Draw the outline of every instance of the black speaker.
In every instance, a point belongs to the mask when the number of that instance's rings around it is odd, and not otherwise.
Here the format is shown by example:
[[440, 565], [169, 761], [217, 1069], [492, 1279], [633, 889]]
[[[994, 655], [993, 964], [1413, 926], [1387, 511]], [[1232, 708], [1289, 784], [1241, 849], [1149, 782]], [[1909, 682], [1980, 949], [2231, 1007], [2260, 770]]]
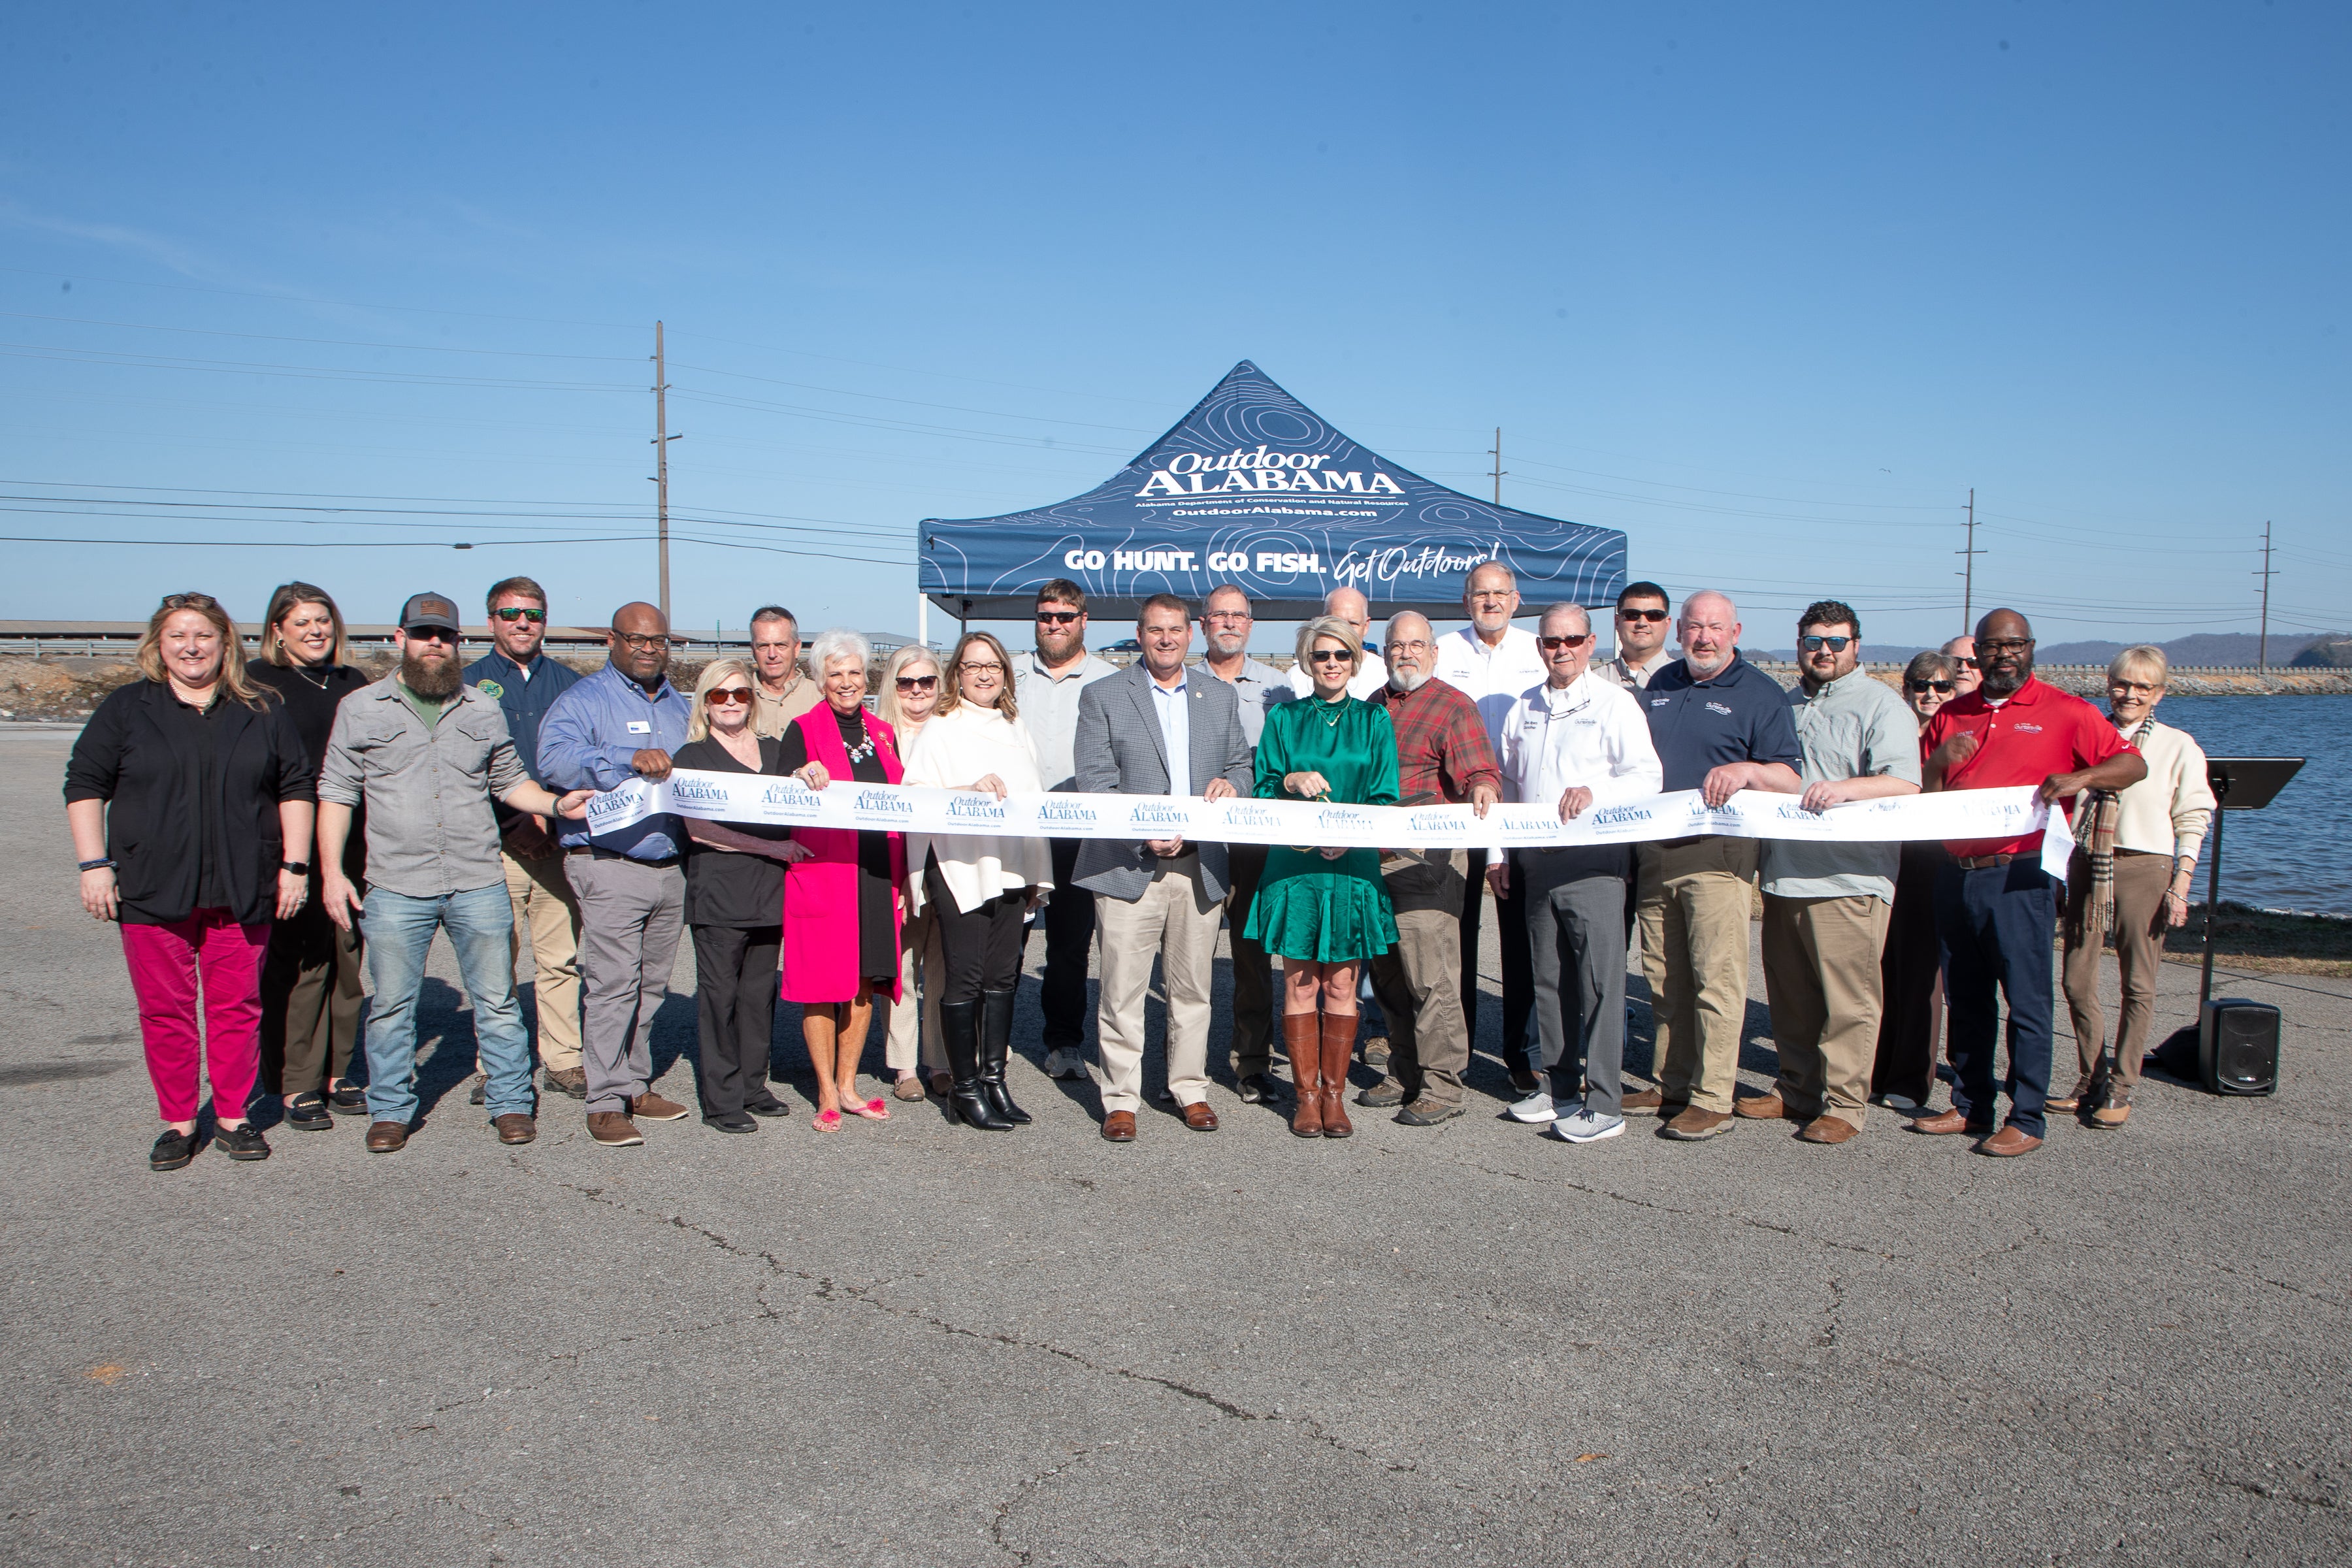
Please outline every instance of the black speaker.
[[2215, 998], [2203, 1005], [2199, 1033], [2198, 1076], [2210, 1093], [2255, 1096], [2273, 1094], [2277, 1081], [2281, 1018], [2277, 1006], [2244, 999]]

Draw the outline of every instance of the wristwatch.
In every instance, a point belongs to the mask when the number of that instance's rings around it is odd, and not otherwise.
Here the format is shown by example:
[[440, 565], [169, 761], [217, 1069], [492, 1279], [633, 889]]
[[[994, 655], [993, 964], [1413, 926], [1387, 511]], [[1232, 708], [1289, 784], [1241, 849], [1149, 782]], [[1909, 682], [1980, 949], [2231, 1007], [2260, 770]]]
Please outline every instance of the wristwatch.
[[310, 863], [303, 861], [290, 861], [281, 860], [281, 870], [297, 875], [307, 875], [310, 869]]

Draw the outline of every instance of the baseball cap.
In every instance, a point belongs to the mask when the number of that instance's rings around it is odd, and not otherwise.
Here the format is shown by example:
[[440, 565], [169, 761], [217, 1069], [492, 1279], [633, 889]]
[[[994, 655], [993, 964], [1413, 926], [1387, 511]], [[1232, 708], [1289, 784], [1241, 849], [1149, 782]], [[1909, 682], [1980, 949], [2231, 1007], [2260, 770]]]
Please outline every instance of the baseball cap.
[[430, 628], [444, 629], [453, 632], [462, 631], [457, 606], [447, 596], [433, 593], [422, 593], [411, 596], [403, 605], [398, 625], [404, 632]]

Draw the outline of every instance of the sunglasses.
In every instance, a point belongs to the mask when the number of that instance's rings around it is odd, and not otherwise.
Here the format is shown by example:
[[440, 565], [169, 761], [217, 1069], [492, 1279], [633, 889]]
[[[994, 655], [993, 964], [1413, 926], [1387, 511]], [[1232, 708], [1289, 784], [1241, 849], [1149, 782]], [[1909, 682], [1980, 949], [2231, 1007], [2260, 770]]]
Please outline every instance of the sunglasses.
[[1619, 619], [1628, 621], [1641, 621], [1654, 624], [1664, 623], [1669, 617], [1669, 612], [1664, 609], [1641, 609], [1621, 608], [1617, 613]]
[[498, 620], [511, 624], [520, 621], [538, 624], [545, 622], [547, 612], [542, 608], [530, 608], [516, 606], [499, 607], [492, 613]]
[[1307, 656], [1310, 661], [1317, 663], [1335, 663], [1350, 661], [1353, 656], [1344, 649], [1333, 650], [1316, 649], [1311, 651]]
[[739, 705], [749, 704], [752, 700], [752, 694], [748, 688], [712, 689], [705, 695], [706, 703], [710, 706]]
[[1538, 639], [1539, 647], [1545, 652], [1579, 647], [1592, 640], [1592, 633], [1572, 636], [1540, 636]]
[[460, 635], [456, 631], [440, 627], [418, 627], [406, 630], [404, 635], [408, 641], [429, 641], [455, 645], [460, 641]]
[[1962, 668], [1974, 669], [1979, 668], [1978, 659], [1972, 657], [1959, 656], [1954, 656], [1956, 665]]
[[1955, 682], [1948, 680], [1914, 680], [1906, 682], [1906, 689], [1915, 694], [1924, 693], [1930, 690], [1948, 695], [1955, 689]]
[[[896, 678], [896, 688], [901, 692], [933, 689], [938, 684], [938, 675], [912, 677], [902, 676]], [[1002, 668], [998, 666], [990, 666], [991, 669]]]
[[1083, 612], [1072, 611], [1050, 611], [1041, 610], [1036, 613], [1036, 621], [1040, 624], [1065, 626], [1076, 621], [1082, 617]]
[[1833, 652], [1842, 652], [1856, 639], [1844, 636], [1827, 636], [1811, 635], [1800, 638], [1801, 647], [1808, 652], [1819, 651], [1825, 647]]

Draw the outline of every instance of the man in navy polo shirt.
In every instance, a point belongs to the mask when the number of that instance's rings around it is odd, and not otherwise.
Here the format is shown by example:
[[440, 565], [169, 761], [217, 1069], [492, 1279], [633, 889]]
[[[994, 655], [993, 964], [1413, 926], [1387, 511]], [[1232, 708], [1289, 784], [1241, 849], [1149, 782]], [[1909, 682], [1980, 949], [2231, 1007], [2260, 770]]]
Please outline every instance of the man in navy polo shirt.
[[[1643, 968], [1653, 1004], [1654, 1089], [1623, 1097], [1624, 1110], [1656, 1110], [1669, 1138], [1693, 1142], [1712, 1137], [1730, 1127], [1748, 993], [1750, 913], [1759, 847], [1752, 838], [1702, 835], [1637, 846], [1638, 910]], [[1800, 794], [1802, 753], [1785, 691], [1738, 654], [1739, 619], [1732, 600], [1717, 591], [1699, 591], [1685, 599], [1676, 631], [1685, 657], [1655, 672], [1639, 696], [1663, 769], [1664, 792], [1697, 790], [1709, 806], [1719, 805], [1742, 788]]]
[[[1936, 898], [1938, 934], [1946, 947], [1950, 1051], [1956, 1075], [1951, 1110], [1911, 1123], [1915, 1132], [1977, 1136], [1979, 1152], [2001, 1158], [2025, 1154], [2041, 1146], [2052, 1060], [2054, 999], [2052, 951], [2058, 884], [2041, 868], [2041, 831], [2008, 839], [1950, 842]], [[2040, 798], [2062, 811], [2084, 789], [2119, 792], [2147, 776], [2147, 763], [2093, 705], [2032, 678], [2034, 639], [2025, 616], [2005, 607], [1987, 614], [1975, 629], [1974, 645], [1982, 677], [1979, 689], [1948, 702], [1927, 727], [1925, 791], [2038, 784]], [[1998, 1029], [1997, 986], [2009, 1005], [2011, 1115], [1997, 1133], [1993, 1128], [2000, 1086], [1993, 1077]]]

